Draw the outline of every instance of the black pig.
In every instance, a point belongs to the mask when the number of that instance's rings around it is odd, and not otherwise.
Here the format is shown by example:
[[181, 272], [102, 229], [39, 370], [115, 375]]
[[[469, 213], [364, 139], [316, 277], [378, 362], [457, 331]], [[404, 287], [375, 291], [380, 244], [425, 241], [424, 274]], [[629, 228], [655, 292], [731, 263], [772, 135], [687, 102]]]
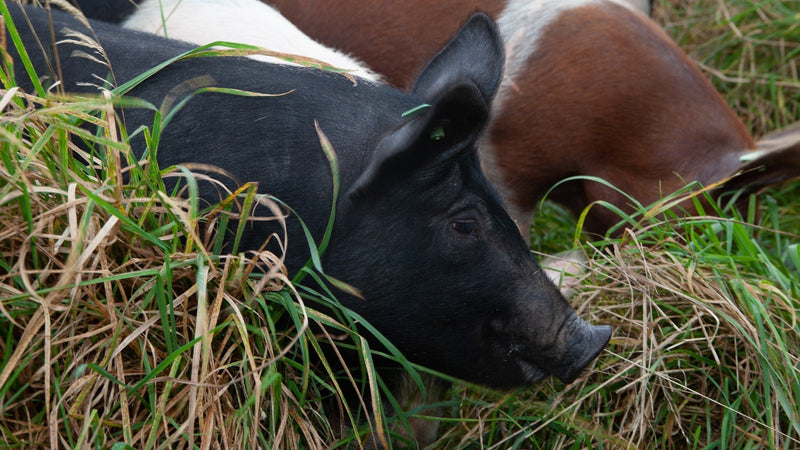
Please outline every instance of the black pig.
[[[364, 299], [341, 293], [339, 300], [371, 322], [411, 360], [466, 380], [499, 387], [526, 385], [551, 374], [568, 383], [603, 349], [610, 337], [610, 327], [590, 325], [582, 321], [540, 269], [480, 168], [474, 142], [487, 122], [490, 103], [502, 74], [502, 45], [489, 18], [477, 14], [423, 70], [411, 94], [365, 80], [355, 83], [340, 74], [236, 58], [208, 58], [184, 60], [168, 66], [130, 92], [158, 106], [177, 85], [202, 76], [222, 87], [269, 93], [291, 92], [277, 97], [245, 97], [219, 93], [203, 93], [189, 100], [164, 129], [157, 153], [161, 167], [190, 162], [217, 165], [244, 181], [258, 181], [260, 192], [272, 194], [294, 208], [318, 240], [324, 232], [332, 202], [332, 177], [314, 126], [315, 119], [329, 138], [339, 158], [341, 187], [330, 244], [321, 259], [325, 272], [359, 289]], [[113, 25], [93, 22], [94, 35], [65, 13], [52, 11], [56, 41], [64, 40], [64, 27], [96, 36], [107, 53], [116, 83], [124, 83], [145, 70], [193, 48], [187, 44], [125, 30]], [[39, 76], [54, 66], [48, 17], [41, 9], [8, 5]], [[109, 72], [107, 67], [72, 53], [88, 50], [71, 42], [58, 43], [61, 81], [67, 92], [98, 92], [86, 83], [98, 84]], [[289, 220], [287, 267], [296, 271], [308, 258], [307, 245], [296, 219]], [[276, 226], [267, 221], [249, 224], [240, 249], [258, 249]], [[124, 116], [128, 130], [152, 124], [152, 111], [130, 108]], [[220, 196], [212, 186], [203, 186], [200, 196], [214, 202]], [[14, 51], [16, 80], [27, 80], [27, 74]], [[143, 152], [143, 142], [133, 141], [134, 151]], [[42, 53], [34, 34], [46, 45], [47, 55]], [[30, 15], [33, 31], [22, 16]], [[30, 91], [31, 82], [20, 84]]]

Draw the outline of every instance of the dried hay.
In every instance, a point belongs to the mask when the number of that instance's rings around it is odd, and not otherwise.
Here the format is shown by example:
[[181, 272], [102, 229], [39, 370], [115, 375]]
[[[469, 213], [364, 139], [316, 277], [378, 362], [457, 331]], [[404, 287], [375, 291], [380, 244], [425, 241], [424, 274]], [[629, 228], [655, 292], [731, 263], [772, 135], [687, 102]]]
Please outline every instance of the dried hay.
[[[691, 448], [725, 444], [722, 448], [739, 448], [745, 444], [775, 448], [800, 446], [800, 410], [791, 399], [800, 395], [800, 325], [797, 321], [800, 301], [795, 294], [800, 286], [794, 279], [794, 293], [759, 273], [747, 273], [730, 257], [703, 256], [679, 234], [656, 241], [645, 232], [628, 230], [626, 237], [603, 246], [586, 246], [590, 262], [572, 303], [586, 321], [613, 325], [614, 332], [609, 346], [575, 383], [565, 387], [552, 379], [529, 391], [506, 393], [462, 390], [456, 413], [463, 421], [448, 427], [439, 444], [450, 447], [485, 442], [484, 448], [530, 447], [555, 448], [589, 448], [600, 446], [615, 448]], [[710, 218], [693, 218], [687, 222], [719, 220]]]
[[[3, 93], [0, 186], [0, 348], [4, 361], [0, 373], [0, 441], [13, 446], [61, 447], [108, 446], [121, 440], [136, 448], [152, 446], [261, 446], [263, 428], [271, 428], [275, 446], [320, 448], [332, 440], [330, 428], [320, 414], [319, 398], [296, 391], [295, 386], [308, 386], [307, 363], [282, 363], [308, 329], [308, 312], [284, 272], [281, 256], [264, 251], [215, 256], [211, 251], [216, 228], [224, 216], [238, 217], [233, 208], [218, 207], [200, 215], [190, 200], [167, 196], [162, 189], [126, 183], [138, 169], [127, 165], [129, 149], [118, 141], [112, 108], [106, 104], [106, 136], [93, 140], [106, 142], [106, 162], [71, 143], [65, 117], [72, 113], [92, 123], [99, 122], [82, 111], [97, 109], [97, 105], [25, 98], [42, 104], [35, 111], [20, 101], [24, 95], [15, 89]], [[294, 327], [276, 331], [273, 320], [280, 309], [294, 316]], [[276, 214], [270, 220], [284, 220], [280, 208], [263, 197], [257, 200]], [[137, 177], [148, 171], [145, 163]], [[225, 201], [236, 204], [233, 194]]]

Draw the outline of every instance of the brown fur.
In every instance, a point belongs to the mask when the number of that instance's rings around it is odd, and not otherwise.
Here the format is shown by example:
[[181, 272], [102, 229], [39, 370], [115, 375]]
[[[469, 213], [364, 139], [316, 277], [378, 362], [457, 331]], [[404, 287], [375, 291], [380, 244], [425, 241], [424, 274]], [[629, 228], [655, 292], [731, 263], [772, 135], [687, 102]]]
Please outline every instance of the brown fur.
[[324, 44], [347, 52], [367, 63], [372, 69], [386, 77], [391, 83], [404, 88], [411, 87], [417, 74], [432, 56], [444, 46], [474, 12], [483, 11], [495, 20], [505, 5], [505, 1], [481, 0], [416, 1], [392, 2], [377, 0], [263, 0], [277, 8], [287, 18], [308, 35]]
[[[561, 16], [547, 28], [523, 75], [515, 82], [518, 87], [492, 122], [490, 136], [504, 189], [510, 196], [510, 203], [529, 216], [543, 194], [558, 181], [572, 175], [589, 175], [605, 179], [644, 204], [648, 204], [694, 180], [706, 183], [719, 180], [734, 173], [739, 164], [738, 153], [754, 147], [754, 142], [738, 118], [689, 59], [654, 22], [617, 4], [577, 8]], [[626, 209], [629, 202], [624, 196], [598, 183], [585, 181], [554, 192], [554, 198], [578, 211], [593, 201], [604, 200]], [[600, 233], [620, 219], [603, 208], [593, 208], [588, 227]]]

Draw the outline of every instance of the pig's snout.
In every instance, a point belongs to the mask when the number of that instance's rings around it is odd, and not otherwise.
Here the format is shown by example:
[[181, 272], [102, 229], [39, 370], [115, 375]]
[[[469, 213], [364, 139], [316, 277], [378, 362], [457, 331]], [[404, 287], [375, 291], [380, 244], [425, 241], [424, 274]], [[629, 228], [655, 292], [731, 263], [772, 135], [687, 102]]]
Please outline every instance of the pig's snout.
[[[591, 325], [577, 316], [574, 312], [570, 312], [557, 326], [553, 322], [545, 323], [539, 320], [531, 320], [532, 316], [528, 314], [518, 315], [510, 321], [496, 320], [491, 322], [492, 333], [499, 342], [500, 350], [504, 352], [506, 362], [515, 362], [528, 385], [537, 382], [548, 374], [553, 375], [566, 384], [573, 382], [588, 365], [598, 356], [610, 339], [612, 328], [606, 325], [600, 326]], [[531, 324], [538, 321], [537, 325]]]
[[563, 342], [566, 352], [565, 356], [560, 358], [564, 364], [555, 364], [551, 373], [566, 384], [573, 382], [580, 374], [584, 368], [592, 362], [609, 342], [612, 332], [611, 327], [607, 325], [595, 326], [587, 323], [575, 315], [569, 321], [562, 333], [566, 334], [563, 338]]

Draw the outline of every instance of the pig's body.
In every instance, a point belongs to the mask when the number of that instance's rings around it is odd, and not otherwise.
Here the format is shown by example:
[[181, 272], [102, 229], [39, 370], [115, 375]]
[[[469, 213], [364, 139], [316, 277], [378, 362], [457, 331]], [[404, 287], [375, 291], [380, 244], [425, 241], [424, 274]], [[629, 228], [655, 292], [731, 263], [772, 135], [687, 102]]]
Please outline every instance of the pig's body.
[[[412, 95], [361, 79], [357, 85], [341, 75], [259, 62], [243, 58], [209, 58], [186, 60], [170, 65], [130, 92], [159, 106], [176, 85], [202, 77], [221, 87], [283, 95], [276, 97], [246, 97], [216, 93], [202, 93], [189, 100], [164, 129], [157, 152], [161, 168], [180, 163], [205, 163], [227, 170], [241, 182], [258, 181], [259, 192], [274, 195], [295, 209], [319, 242], [329, 217], [332, 200], [332, 178], [314, 126], [315, 119], [338, 155], [341, 186], [330, 243], [321, 260], [326, 273], [359, 289], [364, 299], [340, 293], [338, 300], [367, 319], [413, 361], [470, 381], [498, 387], [531, 384], [552, 373], [568, 383], [599, 353], [610, 337], [609, 327], [594, 327], [582, 322], [541, 271], [481, 171], [474, 145], [488, 118], [489, 104], [500, 79], [503, 49], [491, 24], [485, 17], [476, 17], [422, 73]], [[94, 32], [109, 58], [118, 85], [163, 61], [189, 50], [191, 46], [94, 22]], [[71, 54], [77, 45], [61, 42], [59, 50], [63, 87], [68, 92], [98, 92], [81, 84], [105, 76], [108, 68]], [[296, 218], [289, 218], [287, 265], [292, 272], [307, 260], [307, 245]], [[17, 5], [8, 5], [39, 76], [47, 73], [47, 65]], [[248, 225], [240, 249], [258, 249], [277, 228], [272, 222], [256, 222]], [[46, 47], [50, 48], [48, 17], [39, 9], [25, 9]], [[151, 111], [127, 109], [124, 115], [128, 131], [153, 122]], [[85, 28], [67, 15], [53, 10], [57, 42], [65, 26], [81, 31]], [[216, 188], [202, 184], [200, 196], [212, 203], [220, 199]], [[17, 80], [30, 91], [22, 64], [15, 64]], [[403, 117], [403, 113], [422, 104], [429, 104], [413, 117]], [[133, 140], [134, 152], [143, 153], [142, 142]]]

